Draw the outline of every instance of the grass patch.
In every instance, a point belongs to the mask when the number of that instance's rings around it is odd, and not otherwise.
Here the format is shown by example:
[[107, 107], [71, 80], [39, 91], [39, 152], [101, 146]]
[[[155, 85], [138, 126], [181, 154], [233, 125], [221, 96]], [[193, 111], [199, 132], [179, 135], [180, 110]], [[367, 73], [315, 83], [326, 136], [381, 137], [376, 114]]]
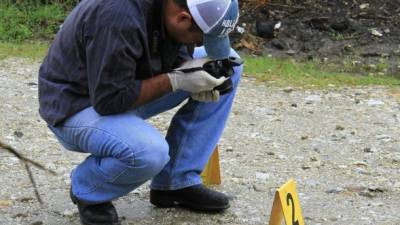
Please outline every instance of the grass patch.
[[400, 85], [400, 79], [390, 76], [380, 76], [372, 74], [367, 76], [350, 74], [341, 72], [333, 72], [323, 68], [323, 65], [315, 62], [297, 62], [291, 59], [278, 59], [270, 57], [260, 57], [244, 56], [245, 61], [244, 72], [246, 74], [254, 76], [263, 81], [271, 83], [277, 86], [293, 86], [311, 88], [324, 88], [330, 85], [341, 86], [351, 86], [380, 85], [393, 86]]
[[52, 39], [67, 15], [67, 11], [63, 5], [59, 4], [52, 5], [34, 4], [12, 4], [0, 3], [0, 41], [19, 42], [30, 40], [36, 40], [41, 39], [48, 40]]
[[0, 42], [0, 59], [4, 59], [8, 57], [16, 57], [27, 58], [35, 60], [42, 59], [45, 55], [46, 54], [49, 47], [49, 44], [45, 42], [24, 42], [20, 43], [10, 42]]
[[[242, 56], [245, 60], [244, 73], [255, 77], [264, 82], [267, 82], [274, 86], [292, 86], [310, 88], [324, 88], [330, 85], [341, 86], [375, 85], [396, 86], [400, 86], [400, 79], [390, 76], [382, 76], [370, 74], [371, 75], [355, 75], [351, 73], [339, 72], [333, 72], [329, 69], [323, 68], [324, 64], [319, 64], [315, 62], [297, 62], [291, 59], [280, 59], [269, 57], [254, 57], [246, 55]], [[34, 41], [32, 42], [23, 42], [19, 43], [13, 42], [0, 42], [0, 59], [11, 57], [19, 57], [37, 60], [44, 59], [49, 47], [49, 42], [42, 42]]]

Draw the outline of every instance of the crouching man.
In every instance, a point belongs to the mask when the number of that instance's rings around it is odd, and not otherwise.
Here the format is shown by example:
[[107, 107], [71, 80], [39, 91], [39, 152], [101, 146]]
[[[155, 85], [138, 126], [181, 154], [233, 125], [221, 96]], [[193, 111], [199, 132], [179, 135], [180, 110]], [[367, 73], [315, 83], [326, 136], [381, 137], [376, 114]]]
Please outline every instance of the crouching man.
[[[39, 90], [40, 114], [65, 149], [91, 154], [72, 171], [70, 194], [72, 201], [77, 205], [82, 224], [118, 224], [117, 212], [111, 201], [128, 193], [151, 179], [150, 202], [158, 207], [179, 207], [207, 211], [222, 211], [230, 206], [226, 195], [203, 186], [200, 175], [221, 135], [230, 111], [242, 70], [241, 66], [234, 67], [232, 78], [233, 90], [222, 96], [215, 88], [223, 83], [225, 78], [215, 78], [204, 70], [193, 70], [212, 60], [238, 56], [230, 47], [228, 35], [233, 29], [238, 19], [238, 0], [83, 0], [72, 11], [59, 30], [39, 71]], [[187, 100], [174, 116], [165, 137], [145, 120], [174, 107]]]

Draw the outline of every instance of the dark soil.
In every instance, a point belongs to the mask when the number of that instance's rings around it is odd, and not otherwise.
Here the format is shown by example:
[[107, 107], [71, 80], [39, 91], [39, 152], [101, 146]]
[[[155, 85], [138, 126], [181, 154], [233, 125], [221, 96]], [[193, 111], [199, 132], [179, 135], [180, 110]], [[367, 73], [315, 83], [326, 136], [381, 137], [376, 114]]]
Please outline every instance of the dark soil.
[[[233, 36], [234, 46], [254, 54], [268, 54], [275, 56], [284, 57], [288, 56], [300, 59], [321, 61], [336, 64], [342, 71], [351, 72], [373, 73], [378, 75], [389, 74], [400, 77], [400, 0], [367, 0], [363, 1], [353, 0], [311, 0], [307, 1], [293, 0], [282, 0], [260, 1], [241, 1], [241, 16], [238, 26], [245, 28], [243, 33], [236, 32]], [[281, 23], [280, 29], [274, 29], [276, 23]]]

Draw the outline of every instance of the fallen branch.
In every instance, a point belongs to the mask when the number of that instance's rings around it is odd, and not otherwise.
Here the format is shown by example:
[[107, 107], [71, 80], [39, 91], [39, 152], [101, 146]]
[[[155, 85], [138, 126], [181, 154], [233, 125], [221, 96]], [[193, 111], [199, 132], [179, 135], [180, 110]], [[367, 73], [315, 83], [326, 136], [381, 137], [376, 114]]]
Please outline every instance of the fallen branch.
[[30, 181], [31, 182], [34, 189], [34, 192], [37, 199], [41, 206], [42, 204], [43, 206], [43, 202], [41, 198], [34, 178], [31, 170], [29, 166], [29, 164], [31, 164], [37, 168], [41, 170], [43, 170], [53, 175], [57, 175], [55, 174], [57, 173], [52, 170], [46, 168], [42, 165], [41, 164], [23, 156], [16, 150], [10, 146], [0, 141], [0, 148], [7, 150], [9, 152], [15, 156], [23, 162], [25, 166], [25, 170], [27, 171]]
[[32, 184], [34, 189], [35, 195], [37, 199], [41, 206], [42, 204], [43, 206], [43, 202], [38, 191], [38, 189], [36, 183], [34, 179], [30, 168], [28, 164], [26, 163], [24, 163], [26, 171], [27, 171], [29, 178]]
[[13, 154], [13, 155], [25, 163], [29, 163], [36, 167], [37, 168], [41, 170], [43, 170], [53, 175], [57, 175], [57, 173], [52, 170], [46, 168], [42, 165], [41, 164], [23, 156], [16, 150], [10, 146], [0, 141], [0, 148], [2, 148]]

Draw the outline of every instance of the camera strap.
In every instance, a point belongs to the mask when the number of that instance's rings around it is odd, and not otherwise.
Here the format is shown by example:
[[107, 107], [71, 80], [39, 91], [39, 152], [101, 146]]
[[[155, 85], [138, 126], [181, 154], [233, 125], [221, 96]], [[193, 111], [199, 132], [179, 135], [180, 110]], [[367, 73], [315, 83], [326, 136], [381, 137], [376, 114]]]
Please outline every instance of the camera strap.
[[192, 68], [180, 69], [176, 69], [173, 71], [179, 71], [185, 73], [189, 73], [198, 71], [203, 70], [205, 69], [202, 67], [194, 67]]

